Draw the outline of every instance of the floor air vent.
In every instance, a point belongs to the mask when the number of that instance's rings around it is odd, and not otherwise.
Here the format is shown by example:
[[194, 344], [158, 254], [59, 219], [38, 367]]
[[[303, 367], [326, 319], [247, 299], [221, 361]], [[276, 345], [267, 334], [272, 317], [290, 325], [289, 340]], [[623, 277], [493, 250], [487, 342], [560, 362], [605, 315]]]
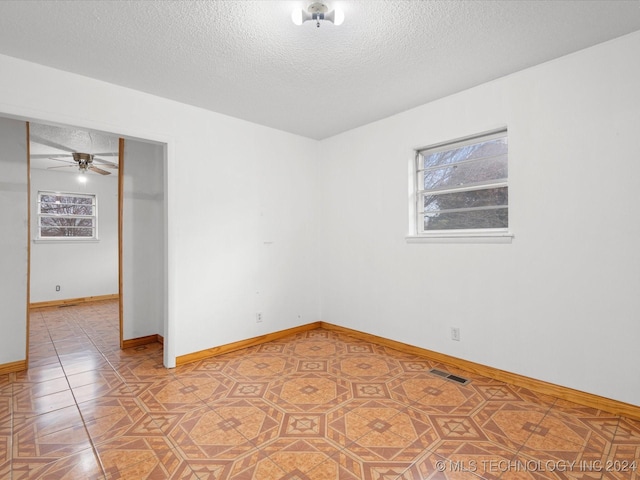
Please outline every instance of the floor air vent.
[[468, 379], [439, 370], [435, 369], [432, 369], [428, 372], [438, 376], [455, 382], [462, 385], [466, 385], [471, 381]]

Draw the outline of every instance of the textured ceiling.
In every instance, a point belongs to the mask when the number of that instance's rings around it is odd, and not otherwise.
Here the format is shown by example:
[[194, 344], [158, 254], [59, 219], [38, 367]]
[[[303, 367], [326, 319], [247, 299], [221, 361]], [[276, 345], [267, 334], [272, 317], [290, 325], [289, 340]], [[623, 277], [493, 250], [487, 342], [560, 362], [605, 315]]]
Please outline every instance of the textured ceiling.
[[469, 1], [328, 1], [330, 8], [338, 6], [345, 11], [345, 23], [339, 27], [326, 23], [317, 29], [312, 21], [296, 27], [289, 18], [293, 6], [304, 7], [311, 2], [283, 1], [0, 1], [0, 53], [110, 82], [312, 138], [321, 139], [548, 60], [640, 29], [640, 0]]

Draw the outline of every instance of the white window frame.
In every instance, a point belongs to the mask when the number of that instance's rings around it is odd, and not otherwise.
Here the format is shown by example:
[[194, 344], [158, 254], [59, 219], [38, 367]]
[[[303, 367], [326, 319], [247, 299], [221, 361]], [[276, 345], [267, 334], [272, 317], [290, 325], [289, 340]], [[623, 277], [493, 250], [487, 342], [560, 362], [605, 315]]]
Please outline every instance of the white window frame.
[[[463, 146], [508, 136], [506, 127], [497, 129], [424, 147], [413, 149], [409, 165], [409, 233], [406, 237], [407, 243], [510, 243], [514, 236], [510, 229], [511, 221], [511, 212], [509, 212], [508, 227], [504, 228], [487, 228], [436, 230], [424, 230], [424, 221], [422, 207], [424, 191], [423, 181], [424, 181], [421, 159], [422, 153], [426, 151], [430, 153], [458, 148]], [[445, 193], [477, 190], [486, 188], [509, 187], [508, 174], [506, 179], [494, 180], [466, 185], [460, 188], [453, 187], [439, 190], [438, 193]]]
[[[79, 193], [70, 192], [50, 191], [43, 190], [37, 192], [37, 226], [36, 224], [37, 237], [34, 241], [41, 242], [95, 242], [99, 240], [98, 235], [98, 201], [97, 194]], [[92, 228], [93, 232], [93, 236], [62, 236], [58, 237], [46, 236], [42, 236], [42, 218], [47, 218], [50, 217], [84, 219], [92, 219], [92, 226], [82, 228]], [[93, 215], [76, 215], [72, 214], [64, 215], [58, 215], [47, 213], [43, 213], [41, 207], [43, 203], [49, 203], [42, 201], [42, 197], [49, 195], [68, 197], [75, 197], [88, 198], [92, 199]]]

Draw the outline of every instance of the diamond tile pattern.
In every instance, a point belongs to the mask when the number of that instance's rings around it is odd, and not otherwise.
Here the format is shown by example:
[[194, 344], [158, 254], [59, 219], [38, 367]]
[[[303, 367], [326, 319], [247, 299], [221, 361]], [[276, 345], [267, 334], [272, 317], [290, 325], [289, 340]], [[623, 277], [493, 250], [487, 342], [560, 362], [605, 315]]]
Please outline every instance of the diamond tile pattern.
[[[561, 479], [640, 480], [640, 422], [564, 401], [340, 334], [320, 329], [169, 370], [162, 367], [162, 345], [155, 344], [119, 350], [117, 302], [109, 301], [69, 307], [31, 310], [29, 371], [0, 376], [0, 480], [38, 479], [343, 480], [526, 480]], [[464, 387], [428, 372], [432, 367], [467, 377], [472, 381]]]

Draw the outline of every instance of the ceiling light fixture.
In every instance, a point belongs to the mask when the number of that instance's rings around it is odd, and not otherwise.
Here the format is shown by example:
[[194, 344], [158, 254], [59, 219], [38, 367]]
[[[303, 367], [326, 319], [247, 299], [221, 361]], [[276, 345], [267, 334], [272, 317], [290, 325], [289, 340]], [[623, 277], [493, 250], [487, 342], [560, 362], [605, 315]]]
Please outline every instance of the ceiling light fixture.
[[86, 173], [89, 168], [92, 167], [93, 155], [85, 153], [73, 152], [72, 155], [73, 159], [78, 163], [79, 169], [81, 173]]
[[320, 27], [320, 20], [324, 20], [329, 21], [335, 25], [341, 25], [344, 20], [344, 14], [341, 10], [337, 8], [331, 11], [328, 8], [324, 3], [318, 2], [314, 2], [308, 6], [306, 11], [298, 8], [294, 9], [292, 13], [292, 20], [295, 25], [302, 25], [305, 21], [315, 20], [318, 28]]

